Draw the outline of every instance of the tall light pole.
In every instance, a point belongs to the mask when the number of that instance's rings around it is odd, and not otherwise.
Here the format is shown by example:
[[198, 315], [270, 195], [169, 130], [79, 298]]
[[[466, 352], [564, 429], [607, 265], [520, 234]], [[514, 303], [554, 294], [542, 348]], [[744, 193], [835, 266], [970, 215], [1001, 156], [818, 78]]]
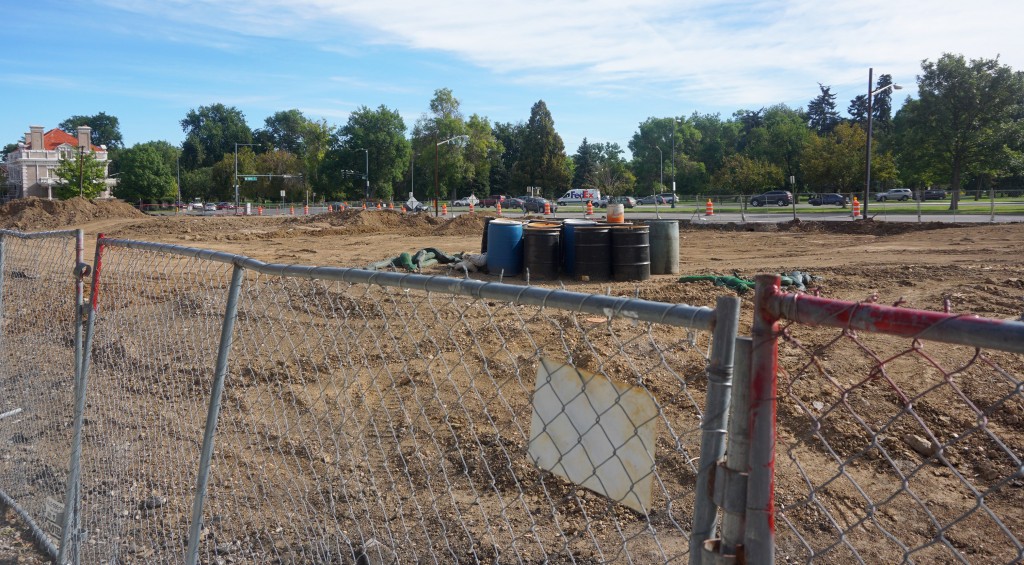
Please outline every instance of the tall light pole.
[[676, 130], [676, 125], [682, 122], [678, 119], [673, 117], [672, 144], [672, 158], [671, 162], [672, 170], [672, 197], [671, 208], [676, 208], [676, 184], [675, 175], [676, 169], [675, 152]]
[[[659, 151], [659, 160], [660, 174], [659, 187], [663, 187], [663, 153], [660, 147], [655, 144], [655, 148]], [[656, 214], [659, 219], [660, 215], [659, 205], [658, 201], [660, 197], [658, 192], [655, 192], [654, 197], [654, 202], [656, 209]]]
[[873, 85], [873, 68], [869, 68], [869, 74], [867, 104], [867, 132], [866, 155], [866, 179], [862, 205], [862, 218], [866, 220], [868, 217], [868, 206], [870, 189], [871, 169], [873, 122], [873, 96], [881, 93], [889, 89], [899, 90], [903, 87], [894, 83], [887, 85], [876, 90], [871, 90]]
[[438, 174], [439, 166], [439, 146], [460, 139], [468, 139], [469, 135], [460, 135], [435, 143], [435, 149], [435, 217], [439, 216], [439, 178]]
[[247, 143], [234, 143], [234, 183], [235, 197], [236, 215], [237, 213], [237, 207], [239, 204], [239, 194], [238, 171], [237, 155], [239, 146], [256, 146], [259, 144]]
[[176, 177], [177, 195], [177, 199], [175, 205], [175, 212], [179, 212], [179, 208], [183, 203], [181, 199], [180, 169], [180, 151], [176, 159]]
[[368, 172], [368, 149], [365, 148], [361, 148], [356, 150], [365, 152], [365, 197], [364, 201], [369, 201], [370, 197], [370, 186]]

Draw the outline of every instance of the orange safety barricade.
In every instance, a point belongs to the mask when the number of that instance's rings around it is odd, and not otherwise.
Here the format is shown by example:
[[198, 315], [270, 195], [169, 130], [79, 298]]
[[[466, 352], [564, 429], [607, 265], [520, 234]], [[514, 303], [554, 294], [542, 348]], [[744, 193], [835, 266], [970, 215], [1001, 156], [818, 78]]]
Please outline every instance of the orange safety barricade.
[[852, 219], [856, 219], [860, 216], [860, 212], [861, 204], [857, 198], [858, 197], [854, 197], [852, 201]]
[[592, 201], [588, 200], [586, 206], [586, 215], [593, 215], [593, 206]]
[[471, 202], [469, 205], [469, 212], [472, 213], [474, 212], [474, 204]]
[[499, 201], [495, 203], [497, 216], [501, 216], [502, 215], [502, 211], [501, 202]]
[[551, 214], [551, 210], [550, 203], [546, 201], [545, 200], [544, 207], [544, 215], [549, 215]]
[[707, 201], [706, 206], [706, 211], [705, 215], [710, 216], [714, 215], [713, 207], [713, 203], [710, 197]]
[[447, 206], [446, 204], [442, 204], [441, 208], [442, 214], [446, 216], [448, 212], [447, 211]]

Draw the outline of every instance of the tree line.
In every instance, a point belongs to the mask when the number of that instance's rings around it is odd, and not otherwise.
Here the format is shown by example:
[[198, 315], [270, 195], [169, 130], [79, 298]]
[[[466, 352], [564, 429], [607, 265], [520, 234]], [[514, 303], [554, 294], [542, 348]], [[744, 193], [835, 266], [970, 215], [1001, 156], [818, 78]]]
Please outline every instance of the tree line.
[[[851, 192], [864, 190], [869, 106], [872, 126], [872, 191], [898, 186], [940, 186], [954, 191], [951, 207], [956, 207], [962, 188], [1020, 190], [1024, 181], [1024, 74], [992, 59], [967, 60], [961, 55], [945, 54], [935, 61], [924, 60], [917, 78], [917, 98], [908, 96], [898, 113], [892, 114], [893, 77], [883, 73], [872, 87], [870, 105], [866, 93], [851, 100], [843, 118], [831, 87], [823, 84], [804, 109], [779, 104], [755, 110], [739, 110], [724, 119], [719, 113], [647, 118], [627, 143], [631, 159], [617, 143], [591, 143], [585, 138], [572, 156], [568, 155], [544, 100], [534, 104], [526, 122], [502, 123], [477, 114], [466, 115], [451, 89], [437, 89], [427, 109], [409, 129], [397, 111], [387, 107], [358, 107], [341, 126], [308, 118], [298, 109], [280, 111], [265, 119], [261, 128], [251, 129], [239, 109], [218, 103], [190, 110], [179, 123], [186, 139], [179, 147], [160, 140], [124, 147], [117, 118], [102, 112], [95, 116], [73, 116], [58, 126], [71, 133], [79, 125], [91, 125], [94, 144], [107, 146], [118, 181], [115, 195], [131, 202], [181, 199], [234, 200], [236, 177], [260, 176], [237, 184], [242, 200], [277, 201], [283, 189], [289, 200], [361, 200], [368, 184], [370, 199], [405, 200], [410, 191], [420, 201], [497, 193], [516, 195], [538, 186], [546, 197], [556, 197], [569, 187], [599, 188], [604, 194], [650, 194], [675, 190], [682, 194], [748, 194], [780, 187], [805, 192]], [[75, 196], [83, 167], [71, 165]]]

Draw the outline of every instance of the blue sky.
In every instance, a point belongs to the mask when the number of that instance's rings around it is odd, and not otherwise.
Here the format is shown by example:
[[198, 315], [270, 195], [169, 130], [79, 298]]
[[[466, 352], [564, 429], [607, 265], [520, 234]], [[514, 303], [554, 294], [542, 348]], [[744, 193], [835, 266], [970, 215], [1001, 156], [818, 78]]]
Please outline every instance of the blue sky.
[[312, 0], [35, 0], [7, 3], [0, 61], [0, 142], [19, 141], [31, 124], [50, 128], [70, 116], [105, 112], [118, 117], [126, 145], [161, 139], [178, 145], [184, 138], [179, 123], [189, 110], [218, 102], [241, 109], [253, 130], [276, 111], [297, 108], [308, 117], [343, 126], [352, 110], [383, 105], [401, 113], [409, 130], [423, 116], [436, 89], [451, 88], [466, 116], [476, 113], [494, 122], [526, 122], [534, 102], [544, 100], [571, 155], [583, 140], [626, 144], [646, 118], [755, 109], [779, 103], [802, 108], [819, 93], [818, 82], [831, 86], [843, 115], [851, 98], [866, 91], [869, 66], [907, 87], [893, 97], [897, 107], [907, 94], [914, 95], [921, 61], [950, 52], [973, 58], [996, 58], [1017, 70], [1024, 70], [1024, 35], [1019, 30], [1019, 0], [930, 1], [868, 0], [518, 0], [514, 1]]

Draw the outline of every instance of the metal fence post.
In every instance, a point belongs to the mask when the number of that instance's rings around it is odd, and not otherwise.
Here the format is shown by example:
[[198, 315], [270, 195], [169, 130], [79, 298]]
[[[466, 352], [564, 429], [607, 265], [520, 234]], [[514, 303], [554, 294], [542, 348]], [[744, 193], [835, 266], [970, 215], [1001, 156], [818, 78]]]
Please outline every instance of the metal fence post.
[[4, 280], [5, 249], [6, 245], [6, 238], [4, 234], [0, 232], [0, 322], [1, 324], [4, 318], [4, 302], [3, 298]]
[[716, 305], [716, 321], [713, 333], [711, 352], [707, 373], [708, 387], [706, 407], [702, 424], [701, 450], [695, 492], [693, 528], [690, 539], [690, 564], [697, 565], [701, 560], [701, 547], [714, 533], [717, 521], [717, 510], [712, 499], [713, 478], [716, 464], [725, 452], [725, 437], [728, 418], [736, 337], [738, 327], [740, 300], [734, 296], [718, 297]]
[[[79, 535], [78, 534], [80, 494], [79, 490], [82, 431], [86, 406], [86, 392], [96, 313], [98, 308], [99, 284], [103, 250], [103, 234], [98, 234], [95, 255], [89, 311], [83, 337], [80, 334], [82, 311], [85, 307], [83, 295], [79, 295], [78, 308], [76, 315], [76, 372], [74, 380], [74, 397], [75, 401], [72, 443], [65, 494], [64, 511], [61, 528], [61, 537], [57, 560], [58, 564], [66, 563], [70, 552], [74, 563], [77, 563]], [[84, 241], [80, 240], [82, 244], [76, 253], [80, 266], [84, 248]], [[78, 267], [79, 281], [76, 285], [76, 293], [85, 271]]]
[[778, 353], [778, 317], [769, 311], [767, 301], [778, 292], [781, 279], [776, 275], [758, 275], [756, 279], [755, 306], [752, 328], [751, 381], [749, 404], [751, 444], [750, 448], [746, 527], [744, 537], [744, 552], [749, 564], [773, 564], [775, 559], [774, 498], [775, 431], [776, 417]]
[[221, 404], [221, 399], [237, 313], [238, 299], [246, 269], [236, 264], [233, 271], [222, 329], [214, 377], [212, 385], [199, 466], [185, 564], [194, 565], [198, 562], [199, 538], [202, 528], [202, 515], [209, 476], [209, 470], [213, 454], [214, 435]]
[[722, 489], [724, 496], [720, 554], [725, 555], [738, 555], [738, 550], [742, 545], [746, 519], [744, 511], [746, 507], [746, 477], [750, 446], [750, 416], [749, 407], [752, 340], [747, 337], [737, 338], [731, 405], [732, 409], [729, 422], [728, 445], [724, 470], [729, 476], [729, 480]]

